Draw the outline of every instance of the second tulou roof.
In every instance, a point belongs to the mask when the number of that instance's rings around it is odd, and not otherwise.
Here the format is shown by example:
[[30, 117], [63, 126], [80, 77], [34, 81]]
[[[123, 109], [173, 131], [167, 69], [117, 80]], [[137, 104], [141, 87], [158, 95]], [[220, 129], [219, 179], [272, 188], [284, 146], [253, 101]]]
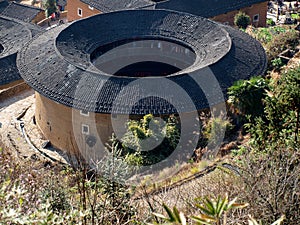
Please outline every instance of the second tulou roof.
[[209, 18], [226, 13], [244, 8], [249, 7], [255, 4], [263, 2], [267, 2], [267, 0], [124, 0], [120, 1], [102, 0], [80, 0], [84, 3], [94, 7], [102, 12], [110, 12], [119, 10], [132, 9], [154, 8], [159, 9], [173, 10], [183, 12], [185, 12], [204, 17]]
[[156, 9], [163, 9], [174, 10], [182, 12], [187, 12], [195, 15], [199, 15], [204, 17], [209, 18], [226, 13], [232, 11], [239, 10], [246, 7], [250, 7], [251, 5], [263, 2], [266, 2], [266, 0], [187, 0], [168, 0], [160, 2], [156, 5]]
[[1, 14], [4, 16], [16, 19], [29, 23], [41, 12], [43, 11], [42, 9], [32, 6], [21, 4], [14, 2], [10, 2], [2, 12]]
[[21, 78], [16, 65], [16, 61], [17, 53], [23, 46], [27, 42], [37, 33], [41, 32], [41, 29], [36, 26], [32, 24], [24, 23], [20, 21], [9, 18], [4, 16], [0, 16], [0, 65], [0, 85], [5, 85], [17, 80], [20, 80]]

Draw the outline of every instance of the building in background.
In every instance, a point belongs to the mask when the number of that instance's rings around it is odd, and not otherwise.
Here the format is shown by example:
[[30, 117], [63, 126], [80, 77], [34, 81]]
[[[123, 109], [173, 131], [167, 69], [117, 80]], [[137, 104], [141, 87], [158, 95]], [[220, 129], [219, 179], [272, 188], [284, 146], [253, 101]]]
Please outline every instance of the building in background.
[[266, 22], [268, 5], [268, 1], [264, 0], [244, 0], [240, 1], [234, 0], [209, 0], [211, 1], [203, 0], [188, 0], [190, 1], [182, 0], [168, 0], [166, 1], [159, 2], [156, 6], [157, 9], [169, 9], [173, 10], [186, 12], [197, 15], [205, 17], [213, 20], [219, 22], [229, 25], [234, 25], [234, 16], [240, 11], [244, 12], [251, 17], [251, 23], [253, 26], [264, 27], [266, 26]]
[[29, 41], [37, 34], [41, 32], [41, 29], [36, 25], [17, 20], [9, 17], [1, 16], [0, 14], [0, 76], [0, 90], [9, 88], [19, 84], [24, 81], [23, 80], [20, 75], [16, 64], [16, 60], [19, 50], [23, 47], [25, 43]]
[[17, 19], [24, 22], [29, 23], [35, 23], [35, 24], [44, 19], [45, 19], [45, 11], [37, 7], [21, 4], [14, 2], [9, 2], [6, 0], [0, 0], [0, 15], [2, 15], [11, 18]]
[[60, 12], [62, 12], [66, 10], [67, 0], [57, 0], [56, 3], [58, 8]]
[[68, 21], [71, 21], [91, 16], [97, 14], [110, 12], [125, 9], [166, 9], [189, 13], [211, 19], [215, 21], [230, 25], [234, 25], [234, 17], [240, 10], [250, 16], [252, 25], [255, 26], [262, 27], [266, 26], [266, 22], [268, 5], [268, 1], [264, 0], [245, 0], [241, 1], [231, 0], [179, 0], [153, 1], [149, 0], [124, 0], [120, 1], [102, 0], [68, 0]]

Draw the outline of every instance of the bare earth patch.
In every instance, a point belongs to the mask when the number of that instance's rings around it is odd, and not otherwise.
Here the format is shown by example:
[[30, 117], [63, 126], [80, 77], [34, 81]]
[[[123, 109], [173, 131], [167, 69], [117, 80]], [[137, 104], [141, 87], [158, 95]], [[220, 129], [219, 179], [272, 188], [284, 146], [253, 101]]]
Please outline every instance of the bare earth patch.
[[[51, 147], [46, 149], [41, 146], [47, 141], [39, 130], [37, 126], [34, 121], [35, 101], [34, 90], [28, 90], [17, 94], [13, 97], [9, 98], [4, 101], [0, 103], [0, 138], [2, 142], [11, 152], [10, 152], [16, 159], [20, 159], [20, 162], [25, 160], [37, 160], [54, 162], [58, 161], [59, 162], [66, 163], [68, 162], [64, 159], [68, 157], [60, 151]], [[20, 124], [24, 124], [23, 131], [22, 130]], [[26, 142], [26, 136], [28, 137]]]

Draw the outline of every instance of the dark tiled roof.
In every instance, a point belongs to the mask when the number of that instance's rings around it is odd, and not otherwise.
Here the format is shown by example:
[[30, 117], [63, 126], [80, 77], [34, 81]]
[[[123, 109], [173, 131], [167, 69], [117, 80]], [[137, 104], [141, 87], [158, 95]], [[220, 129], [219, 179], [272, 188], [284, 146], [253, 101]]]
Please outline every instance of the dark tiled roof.
[[0, 0], [0, 14], [1, 14], [3, 10], [4, 12], [5, 7], [6, 9], [9, 4], [7, 0]]
[[17, 80], [21, 80], [21, 77], [16, 66], [16, 58], [17, 52], [21, 49], [23, 45], [27, 42], [37, 33], [41, 32], [41, 29], [36, 26], [31, 24], [27, 24], [20, 21], [13, 20], [13, 19], [2, 16], [0, 16], [0, 39], [1, 49], [4, 48], [0, 53], [0, 85], [4, 85]]
[[179, 11], [183, 12], [187, 12], [195, 15], [199, 15], [208, 18], [223, 14], [231, 11], [238, 10], [242, 8], [250, 6], [254, 4], [264, 2], [268, 2], [265, 0], [168, 0], [158, 3], [156, 6], [157, 9], [166, 9]]
[[[143, 114], [149, 113], [158, 114], [167, 114], [179, 112], [187, 112], [206, 108], [210, 105], [222, 102], [226, 96], [227, 88], [239, 79], [246, 79], [251, 76], [263, 74], [266, 68], [266, 57], [262, 46], [255, 40], [248, 35], [235, 29], [218, 24], [203, 18], [189, 14], [162, 10], [130, 10], [98, 15], [63, 26], [49, 31], [29, 43], [21, 50], [17, 61], [20, 72], [25, 81], [39, 93], [59, 103], [72, 107], [100, 113]], [[90, 55], [97, 47], [120, 40], [145, 38], [171, 40], [193, 49], [197, 56], [195, 63], [191, 66], [175, 74], [164, 77], [147, 77], [142, 79], [129, 77], [121, 77], [105, 74], [93, 66], [90, 61]]]
[[83, 2], [94, 7], [103, 12], [108, 12], [120, 10], [125, 9], [129, 9], [148, 8], [153, 5], [157, 9], [164, 9], [173, 10], [177, 11], [190, 13], [196, 15], [208, 18], [212, 17], [232, 11], [247, 7], [257, 3], [266, 2], [266, 0], [169, 0], [163, 1], [156, 3], [155, 1], [147, 0], [92, 0], [80, 0]]
[[38, 14], [39, 13], [43, 11], [42, 9], [35, 7], [17, 3], [15, 2], [11, 2], [1, 14], [8, 17], [13, 18], [26, 22], [31, 22]]
[[102, 12], [109, 12], [127, 9], [132, 9], [147, 8], [151, 6], [154, 6], [155, 3], [149, 0], [100, 0], [80, 0], [83, 2], [101, 11]]
[[20, 80], [22, 79], [20, 75], [16, 66], [16, 59], [17, 53], [11, 55], [9, 55], [0, 59], [0, 65], [1, 63], [0, 70], [0, 86], [3, 85], [5, 85], [15, 81]]
[[67, 2], [67, 0], [57, 0], [57, 5], [62, 6], [66, 6]]

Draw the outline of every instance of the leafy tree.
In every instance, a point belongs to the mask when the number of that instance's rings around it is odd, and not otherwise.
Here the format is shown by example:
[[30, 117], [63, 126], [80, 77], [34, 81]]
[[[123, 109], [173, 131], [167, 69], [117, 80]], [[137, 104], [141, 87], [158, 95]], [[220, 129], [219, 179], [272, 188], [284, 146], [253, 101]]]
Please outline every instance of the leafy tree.
[[122, 147], [123, 148], [122, 153], [132, 164], [137, 165], [151, 165], [160, 161], [164, 159], [170, 155], [174, 150], [177, 146], [180, 136], [177, 119], [173, 116], [171, 116], [165, 121], [161, 119], [156, 119], [153, 115], [149, 114], [143, 117], [140, 121], [130, 120], [127, 125], [127, 131], [121, 139]]
[[[272, 122], [274, 121], [273, 127], [279, 126], [279, 129], [284, 132], [287, 131], [288, 134], [294, 135], [295, 142], [299, 142], [299, 138], [300, 114], [299, 116], [300, 110], [300, 67], [290, 70], [282, 75], [278, 82], [273, 85], [272, 92], [267, 99], [267, 103], [266, 108], [268, 119]], [[280, 123], [278, 119], [282, 119]], [[272, 111], [275, 110], [275, 113]]]
[[228, 91], [229, 98], [228, 101], [234, 107], [235, 113], [245, 118], [246, 115], [251, 115], [252, 117], [256, 117], [262, 115], [264, 111], [262, 100], [264, 97], [268, 88], [268, 81], [262, 77], [258, 76], [259, 77], [253, 77], [248, 80], [240, 80], [234, 83], [234, 85], [229, 88]]
[[57, 8], [56, 5], [56, 1], [54, 0], [46, 0], [45, 4], [44, 2], [44, 7], [46, 11], [46, 17], [49, 17], [52, 13], [56, 12]]
[[250, 17], [243, 12], [240, 12], [236, 14], [234, 18], [234, 24], [238, 27], [244, 29], [246, 29], [249, 24], [250, 26]]
[[281, 75], [281, 76], [278, 80], [274, 80], [269, 86], [268, 94], [264, 100], [265, 104], [265, 108], [264, 117], [253, 119], [247, 126], [250, 130], [254, 141], [260, 149], [264, 149], [266, 144], [270, 143], [274, 143], [280, 140], [289, 140], [295, 143], [299, 142], [299, 134], [300, 120], [299, 116], [300, 110], [300, 67], [292, 69]]

